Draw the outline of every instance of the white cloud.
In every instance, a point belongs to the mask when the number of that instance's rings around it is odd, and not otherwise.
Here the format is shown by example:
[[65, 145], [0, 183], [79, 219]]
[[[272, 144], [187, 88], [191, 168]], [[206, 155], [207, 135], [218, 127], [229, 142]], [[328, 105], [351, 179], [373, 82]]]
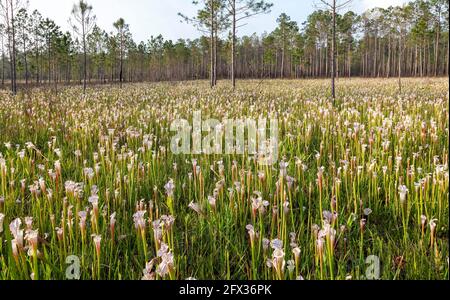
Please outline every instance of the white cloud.
[[363, 1], [362, 5], [364, 9], [368, 9], [376, 7], [386, 8], [390, 6], [400, 6], [403, 4], [409, 2], [406, 0], [363, 0], [362, 3]]

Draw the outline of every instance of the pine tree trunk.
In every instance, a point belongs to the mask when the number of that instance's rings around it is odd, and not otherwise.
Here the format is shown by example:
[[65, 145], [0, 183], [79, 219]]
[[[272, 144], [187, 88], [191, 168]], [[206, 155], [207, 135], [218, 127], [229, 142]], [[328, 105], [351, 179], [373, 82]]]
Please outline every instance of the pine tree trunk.
[[15, 96], [17, 93], [17, 84], [16, 79], [17, 81], [17, 76], [16, 71], [17, 73], [16, 53], [16, 47], [15, 32], [14, 7], [12, 2], [10, 2], [11, 19], [11, 28], [12, 48], [12, 52], [11, 50], [12, 56], [12, 77], [11, 79], [12, 91]]
[[214, 24], [214, 4], [213, 0], [210, 0], [211, 9], [210, 22], [210, 70], [210, 85], [212, 89], [214, 86]]
[[27, 86], [28, 84], [28, 64], [27, 59], [26, 46], [26, 42], [24, 38], [23, 43], [24, 44], [23, 47], [25, 49], [23, 49], [25, 69], [25, 82]]
[[336, 55], [336, 6], [336, 0], [333, 0], [333, 28], [332, 47], [332, 51], [331, 76], [332, 77], [331, 84], [331, 88], [333, 103], [334, 104], [336, 98], [335, 91], [335, 83]]
[[398, 77], [399, 91], [401, 94], [402, 90], [401, 73], [401, 69], [402, 51], [402, 37], [400, 34], [399, 45], [399, 49], [398, 66]]
[[2, 59], [2, 87], [4, 86], [5, 80], [5, 61], [4, 46], [4, 42], [3, 35], [1, 35], [1, 43]]
[[120, 48], [121, 46], [120, 51], [120, 88], [122, 88], [123, 76], [123, 35], [121, 32], [120, 34], [121, 43]]
[[391, 41], [391, 36], [389, 33], [389, 39], [388, 52], [388, 56], [386, 68], [386, 77], [389, 78], [390, 78], [390, 74], [391, 70], [390, 71], [391, 65], [391, 46], [392, 48]]
[[352, 56], [351, 45], [349, 45], [348, 54], [348, 77], [351, 78], [352, 74]]
[[86, 42], [86, 38], [85, 25], [85, 21], [83, 16], [82, 21], [82, 34], [83, 44], [84, 62], [84, 77], [83, 86], [83, 90], [84, 94], [86, 92], [87, 84], [87, 54], [86, 49], [87, 51]]
[[233, 16], [232, 25], [232, 39], [231, 50], [232, 54], [231, 61], [231, 76], [233, 91], [236, 87], [235, 68], [236, 67], [235, 58], [236, 52], [235, 54], [236, 40], [236, 0], [232, 0], [232, 18]]
[[[217, 84], [218, 67], [218, 26], [217, 19], [216, 20], [215, 24], [214, 41], [214, 86], [218, 85]], [[217, 18], [217, 16], [215, 17]]]

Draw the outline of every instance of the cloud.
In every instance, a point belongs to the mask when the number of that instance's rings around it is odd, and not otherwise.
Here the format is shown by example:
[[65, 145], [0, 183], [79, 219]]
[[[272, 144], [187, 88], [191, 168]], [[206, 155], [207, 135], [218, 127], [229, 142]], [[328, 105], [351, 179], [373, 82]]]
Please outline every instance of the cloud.
[[364, 9], [368, 9], [376, 7], [386, 8], [390, 6], [400, 6], [403, 4], [409, 2], [406, 0], [363, 0], [362, 3]]

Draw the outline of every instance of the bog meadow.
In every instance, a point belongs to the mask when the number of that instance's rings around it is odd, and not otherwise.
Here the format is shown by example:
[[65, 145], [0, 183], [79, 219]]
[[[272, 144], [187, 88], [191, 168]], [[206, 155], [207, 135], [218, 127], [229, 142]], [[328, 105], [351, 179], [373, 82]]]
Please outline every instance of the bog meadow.
[[[418, 0], [395, 6], [352, 12], [352, 1], [317, 1], [314, 12], [301, 21], [281, 13], [272, 32], [239, 36], [239, 30], [256, 18], [269, 17], [283, 1], [209, 0], [194, 2], [195, 15], [171, 12], [184, 25], [200, 32], [200, 38], [174, 41], [153, 35], [147, 42], [135, 43], [128, 23], [119, 17], [110, 33], [100, 28], [95, 2], [77, 1], [67, 13], [72, 31], [65, 32], [54, 22], [19, 0], [0, 0], [2, 83], [0, 93], [0, 280], [51, 280], [55, 279], [112, 280], [174, 280], [197, 279], [236, 280], [370, 280], [449, 279], [449, 156], [448, 1]], [[225, 120], [235, 120], [231, 127]]]

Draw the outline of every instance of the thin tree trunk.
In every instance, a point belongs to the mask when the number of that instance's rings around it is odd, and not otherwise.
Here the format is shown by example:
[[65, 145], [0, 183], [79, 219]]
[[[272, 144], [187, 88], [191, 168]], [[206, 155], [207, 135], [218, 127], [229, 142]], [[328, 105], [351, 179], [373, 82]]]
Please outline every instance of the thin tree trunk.
[[[13, 2], [10, 0], [6, 2], [6, 18], [7, 28], [10, 29], [8, 41], [9, 45], [10, 61], [11, 71], [10, 69], [11, 77], [11, 91], [15, 96], [17, 92], [16, 75], [16, 42], [15, 38], [14, 9]], [[8, 2], [9, 2], [9, 11], [8, 8]]]
[[231, 50], [232, 54], [231, 61], [231, 76], [233, 91], [236, 87], [235, 68], [235, 56], [236, 36], [236, 0], [232, 0], [232, 18], [233, 16], [232, 25], [232, 35]]
[[37, 33], [35, 37], [36, 39], [36, 71], [36, 83], [39, 84], [40, 80], [40, 71], [39, 54], [39, 45], [37, 41], [38, 37]]
[[50, 37], [48, 37], [48, 49], [47, 53], [48, 59], [48, 73], [47, 84], [50, 85], [51, 73], [51, 44]]
[[218, 85], [217, 84], [218, 67], [218, 24], [217, 15], [215, 20], [214, 39], [214, 80], [214, 86]]
[[16, 95], [17, 93], [17, 71], [16, 52], [16, 39], [15, 34], [16, 36], [14, 21], [15, 23], [14, 16], [14, 7], [11, 1], [11, 18], [12, 38], [12, 49], [13, 57], [12, 55], [13, 65], [13, 94]]
[[2, 87], [4, 86], [5, 80], [5, 62], [4, 45], [4, 39], [2, 34], [1, 36], [1, 43], [2, 59]]
[[120, 33], [120, 75], [119, 73], [120, 79], [120, 88], [122, 88], [123, 76], [123, 33]]
[[389, 78], [390, 78], [391, 68], [391, 46], [392, 48], [391, 41], [391, 34], [389, 34], [389, 40], [388, 51], [388, 55], [386, 69], [386, 77]]
[[349, 44], [348, 51], [348, 77], [351, 78], [352, 74], [351, 75], [352, 67], [352, 57], [351, 44]]
[[332, 48], [332, 52], [331, 75], [332, 79], [331, 82], [331, 88], [333, 103], [334, 105], [336, 97], [335, 92], [335, 84], [336, 56], [336, 7], [336, 0], [333, 0], [333, 17], [332, 15], [333, 21], [333, 27]]
[[414, 77], [417, 77], [418, 63], [418, 48], [416, 44], [415, 47], [415, 54], [414, 65], [413, 70], [414, 68], [413, 73]]
[[440, 23], [441, 15], [441, 11], [439, 8], [438, 15], [437, 25], [436, 40], [434, 56], [434, 76], [438, 76], [439, 72], [439, 42], [441, 31], [441, 21]]
[[447, 45], [447, 49], [446, 53], [447, 55], [447, 59], [446, 63], [445, 72], [448, 77], [449, 73], [449, 58], [450, 52], [449, 54], [450, 50], [450, 38], [446, 39], [448, 40]]
[[401, 94], [402, 90], [401, 73], [401, 69], [402, 51], [402, 37], [400, 33], [399, 46], [399, 50], [398, 67], [398, 77], [399, 91]]
[[210, 0], [211, 9], [210, 22], [210, 28], [211, 32], [210, 33], [210, 85], [212, 89], [214, 86], [214, 24], [214, 4], [213, 0]]
[[377, 31], [375, 31], [374, 44], [374, 54], [373, 71], [373, 77], [376, 77], [377, 75], [377, 62], [378, 64], [377, 57], [377, 53], [378, 53], [377, 49], [378, 45], [377, 40], [377, 35], [378, 35]]
[[28, 64], [27, 60], [26, 45], [26, 41], [24, 37], [23, 42], [23, 50], [25, 69], [25, 82], [27, 86], [28, 84]]
[[82, 33], [83, 45], [84, 63], [84, 73], [83, 88], [83, 92], [86, 93], [87, 83], [87, 58], [86, 47], [86, 43], [85, 24], [85, 20], [83, 15], [82, 20]]

